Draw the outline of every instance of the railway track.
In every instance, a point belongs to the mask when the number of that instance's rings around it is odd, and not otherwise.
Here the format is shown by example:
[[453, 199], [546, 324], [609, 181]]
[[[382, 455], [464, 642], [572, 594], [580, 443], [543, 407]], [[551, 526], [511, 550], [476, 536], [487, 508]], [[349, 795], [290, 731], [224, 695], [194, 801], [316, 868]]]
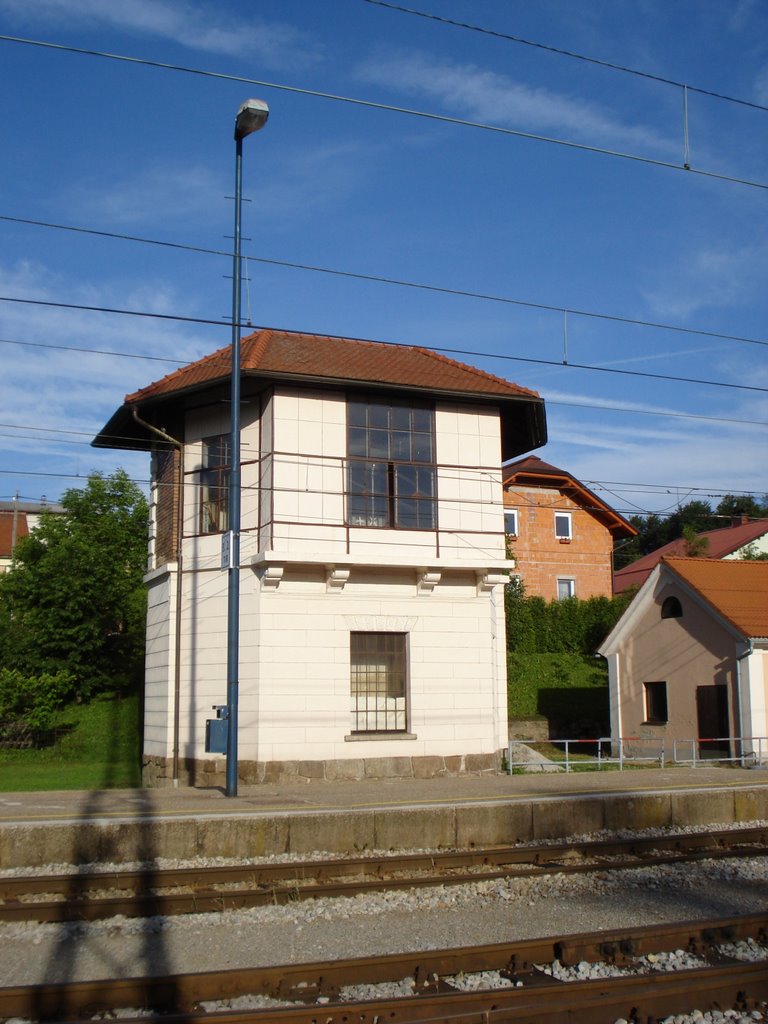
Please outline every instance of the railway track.
[[0, 877], [0, 922], [35, 922], [93, 921], [114, 916], [141, 917], [235, 910], [323, 897], [352, 896], [389, 889], [440, 886], [502, 878], [625, 869], [713, 858], [764, 856], [768, 851], [768, 829], [759, 828], [645, 838], [615, 839], [556, 845], [544, 845], [311, 861], [295, 861], [255, 865], [158, 869], [150, 866], [137, 870], [88, 870], [67, 874]]
[[[139, 1017], [174, 1024], [219, 1021], [240, 1024], [268, 1021], [272, 1024], [410, 1024], [441, 1021], [453, 1024], [500, 1024], [504, 1022], [610, 1024], [619, 1018], [644, 1023], [693, 1009], [736, 1009], [745, 1014], [763, 1007], [768, 999], [768, 961], [740, 961], [733, 956], [734, 943], [752, 939], [768, 956], [768, 914], [582, 934], [483, 946], [257, 969], [0, 989], [0, 1020], [19, 1018], [34, 1021], [80, 1021], [119, 1014], [124, 1021]], [[543, 969], [554, 961], [562, 965], [608, 963], [621, 976], [573, 982], [557, 981]], [[685, 950], [699, 965], [686, 971], [640, 973], [661, 951]], [[357, 985], [378, 986], [399, 981], [401, 998], [367, 992], [362, 999]], [[246, 1008], [248, 998], [276, 1001], [267, 1008]], [[479, 978], [479, 988], [473, 990], [467, 982]]]

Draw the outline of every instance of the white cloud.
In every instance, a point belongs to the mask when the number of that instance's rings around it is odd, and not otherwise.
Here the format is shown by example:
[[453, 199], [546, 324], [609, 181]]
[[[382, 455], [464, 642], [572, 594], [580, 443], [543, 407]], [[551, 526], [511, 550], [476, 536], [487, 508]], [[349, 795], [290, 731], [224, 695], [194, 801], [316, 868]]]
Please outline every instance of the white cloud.
[[653, 316], [661, 318], [672, 318], [684, 323], [701, 310], [749, 304], [752, 297], [761, 297], [764, 291], [763, 271], [768, 253], [768, 247], [757, 245], [725, 245], [718, 247], [691, 248], [686, 251], [678, 251], [674, 266], [665, 265], [656, 269], [655, 274], [649, 274], [650, 283], [640, 289]]
[[397, 88], [409, 94], [440, 102], [449, 114], [536, 134], [553, 135], [611, 148], [627, 147], [660, 153], [675, 152], [675, 145], [646, 126], [627, 123], [595, 104], [547, 89], [528, 86], [510, 77], [472, 65], [438, 61], [419, 52], [373, 59], [357, 68], [357, 75], [368, 82]]
[[78, 179], [77, 185], [56, 198], [57, 205], [66, 208], [72, 221], [86, 220], [88, 224], [120, 226], [158, 225], [199, 223], [206, 211], [216, 212], [212, 200], [220, 200], [223, 212], [223, 183], [207, 168], [200, 166], [154, 164], [130, 176], [110, 178], [108, 183], [100, 177], [89, 180]]
[[754, 93], [756, 102], [763, 104], [768, 104], [768, 67], [766, 65], [756, 77], [754, 83]]
[[269, 67], [301, 66], [315, 63], [321, 58], [321, 51], [317, 43], [306, 34], [287, 24], [243, 17], [240, 11], [228, 13], [214, 6], [177, 0], [119, 0], [0, 0], [0, 12], [12, 18], [18, 23], [40, 25], [41, 21], [92, 28], [99, 26], [167, 40], [191, 49], [234, 57], [246, 57]]

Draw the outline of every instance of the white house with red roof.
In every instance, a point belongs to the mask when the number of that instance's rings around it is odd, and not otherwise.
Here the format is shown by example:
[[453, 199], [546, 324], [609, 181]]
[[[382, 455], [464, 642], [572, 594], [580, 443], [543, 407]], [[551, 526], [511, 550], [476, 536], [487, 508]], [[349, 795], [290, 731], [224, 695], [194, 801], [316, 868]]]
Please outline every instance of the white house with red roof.
[[[500, 464], [546, 442], [545, 405], [537, 393], [425, 349], [263, 329], [242, 340], [240, 630], [238, 765], [242, 782], [432, 775], [497, 769], [507, 742], [504, 586], [514, 563], [506, 557]], [[206, 721], [226, 697], [227, 573], [221, 569], [221, 538], [227, 529], [231, 351], [228, 346], [128, 396], [94, 441], [95, 446], [152, 451], [151, 523], [143, 775], [147, 784], [221, 782], [225, 760], [205, 749]]]

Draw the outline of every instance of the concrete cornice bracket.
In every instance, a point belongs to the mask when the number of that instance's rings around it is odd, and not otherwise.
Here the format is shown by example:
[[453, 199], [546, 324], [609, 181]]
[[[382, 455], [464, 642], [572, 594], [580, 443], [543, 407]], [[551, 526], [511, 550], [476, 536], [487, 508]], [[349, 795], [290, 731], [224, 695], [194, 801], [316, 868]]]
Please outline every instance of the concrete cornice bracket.
[[280, 565], [272, 565], [265, 568], [262, 580], [262, 588], [277, 589], [282, 581], [284, 570], [284, 566]]
[[431, 594], [440, 582], [442, 576], [442, 572], [431, 570], [421, 569], [418, 571], [417, 594]]
[[509, 582], [509, 577], [505, 574], [489, 572], [477, 573], [477, 586], [478, 594], [488, 594], [492, 592], [495, 587]]
[[343, 590], [350, 577], [350, 568], [340, 568], [333, 566], [327, 566], [326, 589], [328, 593], [337, 593]]

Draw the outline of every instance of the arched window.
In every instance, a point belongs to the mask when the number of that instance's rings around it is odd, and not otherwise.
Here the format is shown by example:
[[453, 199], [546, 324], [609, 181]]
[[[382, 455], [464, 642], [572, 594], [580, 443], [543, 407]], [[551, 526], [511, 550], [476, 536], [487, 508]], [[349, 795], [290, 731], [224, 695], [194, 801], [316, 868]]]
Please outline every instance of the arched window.
[[670, 596], [665, 599], [662, 605], [661, 612], [662, 619], [671, 618], [681, 618], [683, 613], [680, 601], [676, 596]]

